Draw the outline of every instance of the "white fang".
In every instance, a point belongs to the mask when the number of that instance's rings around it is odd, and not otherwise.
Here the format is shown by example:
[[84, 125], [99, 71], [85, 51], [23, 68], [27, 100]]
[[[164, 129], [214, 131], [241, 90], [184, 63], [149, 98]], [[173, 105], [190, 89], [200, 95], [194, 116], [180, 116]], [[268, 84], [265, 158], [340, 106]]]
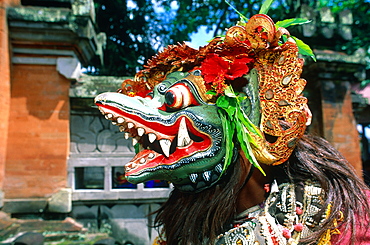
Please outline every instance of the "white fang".
[[180, 124], [178, 134], [178, 141], [177, 146], [179, 147], [183, 147], [189, 145], [191, 141], [187, 128], [185, 120], [185, 118], [182, 118]]
[[170, 140], [166, 139], [161, 139], [159, 142], [163, 152], [166, 157], [169, 157], [171, 142]]

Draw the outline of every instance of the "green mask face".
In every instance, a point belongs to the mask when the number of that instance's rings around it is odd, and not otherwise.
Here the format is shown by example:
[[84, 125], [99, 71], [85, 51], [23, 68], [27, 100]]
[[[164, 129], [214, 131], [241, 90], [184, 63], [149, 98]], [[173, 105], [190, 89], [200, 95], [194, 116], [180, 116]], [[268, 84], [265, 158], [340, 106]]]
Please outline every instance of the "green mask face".
[[139, 183], [155, 179], [168, 180], [183, 191], [188, 192], [200, 191], [211, 186], [219, 179], [223, 169], [223, 163], [225, 155], [225, 138], [223, 134], [223, 128], [218, 112], [218, 107], [203, 100], [199, 94], [196, 80], [202, 79], [198, 70], [191, 73], [176, 72], [170, 73], [164, 81], [158, 84], [146, 98], [138, 97], [131, 97], [118, 93], [103, 93], [96, 97], [95, 102], [106, 117], [117, 123], [121, 130], [125, 131], [138, 142], [138, 153], [130, 162], [125, 165], [127, 180], [132, 183]]

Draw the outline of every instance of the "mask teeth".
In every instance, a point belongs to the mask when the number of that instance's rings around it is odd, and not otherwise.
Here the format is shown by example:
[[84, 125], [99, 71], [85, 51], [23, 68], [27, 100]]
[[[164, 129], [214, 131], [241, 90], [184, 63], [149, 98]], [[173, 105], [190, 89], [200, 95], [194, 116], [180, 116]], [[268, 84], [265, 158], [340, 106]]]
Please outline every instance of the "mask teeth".
[[217, 164], [215, 168], [216, 172], [221, 173], [223, 168], [222, 169], [222, 164], [218, 163], [220, 164]]
[[139, 161], [135, 162], [130, 162], [125, 165], [125, 170], [126, 172], [131, 171], [137, 168], [142, 165], [144, 165], [149, 161], [154, 158], [155, 158], [157, 153], [150, 152], [146, 157], [142, 157]]
[[186, 125], [185, 118], [182, 118], [180, 124], [178, 134], [178, 141], [177, 146], [179, 147], [183, 147], [188, 145], [192, 142], [191, 141], [188, 130]]
[[216, 166], [214, 170], [208, 170], [204, 172], [200, 173], [193, 173], [189, 175], [189, 179], [191, 183], [183, 185], [184, 186], [178, 185], [176, 186], [187, 192], [189, 192], [200, 191], [213, 185], [219, 178], [221, 174], [217, 169], [221, 169], [222, 170], [222, 165], [221, 163], [217, 165]]
[[157, 136], [153, 133], [149, 133], [148, 136], [149, 142], [152, 143], [157, 139]]
[[[113, 125], [119, 126], [120, 132], [124, 132], [124, 138], [127, 139], [131, 137], [133, 141], [132, 144], [135, 145], [141, 141], [141, 137], [147, 135], [149, 143], [153, 144], [157, 139], [162, 151], [162, 154], [168, 157], [170, 156], [171, 144], [174, 142], [170, 139], [160, 139], [155, 133], [151, 132], [146, 132], [146, 129], [142, 127], [136, 127], [134, 122], [131, 122], [119, 115], [112, 111], [106, 111], [102, 108], [99, 108], [102, 113], [106, 119], [111, 120]], [[176, 142], [177, 142], [177, 147], [185, 147], [192, 143], [192, 139], [190, 137], [187, 127], [185, 118], [182, 118], [180, 122], [179, 129]], [[150, 148], [150, 144], [149, 146], [146, 148]], [[209, 178], [207, 174], [207, 178]]]
[[120, 117], [118, 117], [116, 121], [117, 121], [118, 124], [121, 124], [125, 122], [124, 118]]
[[108, 119], [108, 120], [113, 118], [113, 114], [109, 113], [105, 115], [105, 118]]
[[209, 180], [210, 182], [211, 172], [212, 171], [205, 171], [203, 174], [203, 176], [204, 180], [208, 182]]
[[143, 128], [139, 128], [141, 127], [137, 128], [137, 133], [139, 137], [140, 135], [140, 137], [144, 135], [145, 133], [145, 129]]
[[171, 141], [167, 139], [162, 139], [158, 141], [160, 142], [159, 143], [165, 156], [168, 157], [169, 157], [170, 153]]
[[196, 183], [197, 182], [198, 174], [196, 173], [192, 173], [194, 174], [190, 174], [189, 179], [190, 177], [190, 181], [193, 183]]

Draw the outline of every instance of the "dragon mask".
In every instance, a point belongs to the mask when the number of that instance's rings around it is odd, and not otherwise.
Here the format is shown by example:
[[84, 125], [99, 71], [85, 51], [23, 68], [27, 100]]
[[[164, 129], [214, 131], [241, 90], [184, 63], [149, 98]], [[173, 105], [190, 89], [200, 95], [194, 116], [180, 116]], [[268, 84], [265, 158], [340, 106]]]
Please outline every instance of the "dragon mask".
[[275, 165], [283, 163], [288, 159], [298, 140], [303, 134], [310, 120], [310, 114], [307, 104], [307, 100], [302, 94], [306, 81], [300, 77], [304, 60], [298, 58], [298, 47], [285, 28], [276, 28], [274, 23], [267, 15], [259, 14], [250, 18], [248, 22], [229, 28], [225, 36], [215, 38], [206, 46], [194, 49], [185, 44], [171, 45], [148, 61], [143, 70], [137, 73], [134, 79], [124, 81], [121, 88], [117, 92], [100, 94], [94, 100], [100, 111], [128, 137], [132, 137], [138, 153], [125, 167], [125, 175], [128, 181], [135, 184], [155, 179], [167, 180], [184, 192], [198, 192], [218, 182], [233, 165], [241, 151], [251, 163], [262, 171], [259, 164]]

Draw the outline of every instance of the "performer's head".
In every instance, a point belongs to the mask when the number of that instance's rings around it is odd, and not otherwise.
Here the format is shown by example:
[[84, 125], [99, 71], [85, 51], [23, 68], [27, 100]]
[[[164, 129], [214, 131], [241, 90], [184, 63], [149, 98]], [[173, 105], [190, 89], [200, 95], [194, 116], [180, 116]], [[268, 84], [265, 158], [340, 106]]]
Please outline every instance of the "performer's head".
[[248, 22], [229, 28], [225, 36], [215, 38], [206, 46], [194, 49], [184, 44], [169, 46], [150, 60], [142, 71], [138, 72], [133, 80], [125, 80], [117, 93], [104, 93], [97, 96], [95, 101], [103, 114], [129, 136], [133, 138], [136, 145], [137, 154], [125, 167], [127, 180], [132, 183], [139, 183], [154, 179], [168, 180], [183, 192], [199, 192], [216, 184], [228, 174], [241, 154], [255, 167], [263, 172], [261, 165], [280, 165], [287, 161], [310, 121], [310, 114], [307, 104], [307, 100], [302, 94], [306, 81], [300, 77], [302, 71], [303, 61], [298, 55], [298, 47], [285, 28], [276, 28], [272, 20], [266, 15], [260, 14], [251, 17]]

